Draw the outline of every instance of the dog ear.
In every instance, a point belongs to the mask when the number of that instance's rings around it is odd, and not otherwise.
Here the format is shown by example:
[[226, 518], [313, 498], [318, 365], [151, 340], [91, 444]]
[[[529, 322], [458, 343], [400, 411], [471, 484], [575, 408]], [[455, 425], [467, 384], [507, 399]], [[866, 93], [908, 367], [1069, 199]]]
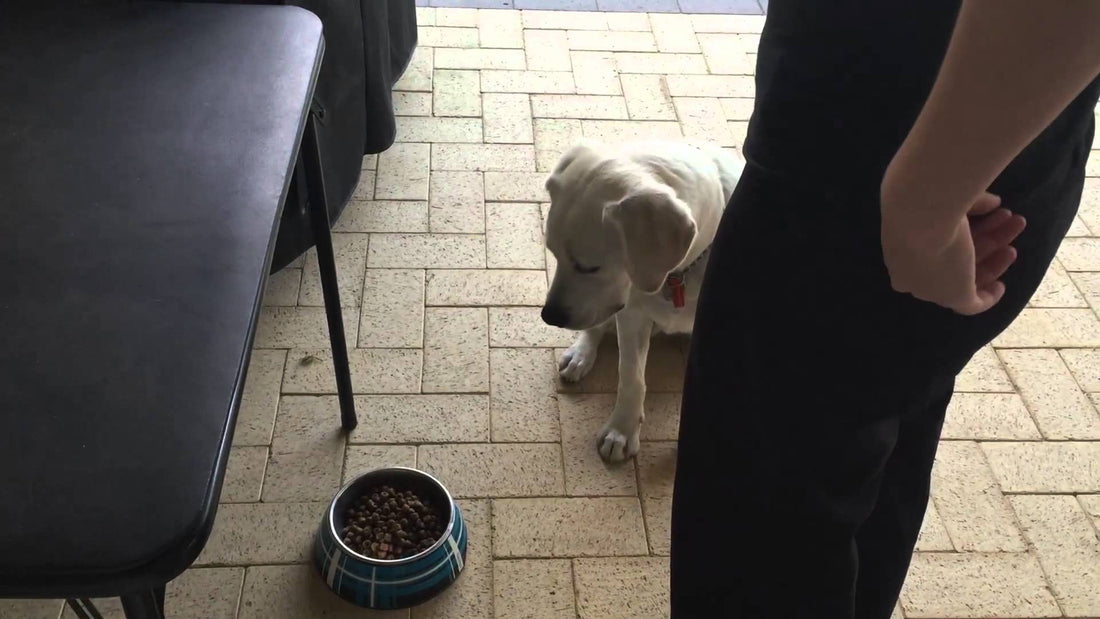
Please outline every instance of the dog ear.
[[598, 146], [596, 142], [586, 140], [582, 140], [576, 143], [561, 155], [553, 170], [546, 180], [544, 185], [548, 193], [552, 196], [557, 193], [561, 186], [561, 176], [574, 161], [584, 154], [592, 153]]
[[634, 286], [647, 293], [656, 293], [661, 289], [669, 273], [683, 260], [696, 236], [697, 227], [686, 204], [669, 193], [651, 190], [630, 195], [620, 202], [605, 206], [602, 219], [619, 233], [624, 246], [627, 272]]

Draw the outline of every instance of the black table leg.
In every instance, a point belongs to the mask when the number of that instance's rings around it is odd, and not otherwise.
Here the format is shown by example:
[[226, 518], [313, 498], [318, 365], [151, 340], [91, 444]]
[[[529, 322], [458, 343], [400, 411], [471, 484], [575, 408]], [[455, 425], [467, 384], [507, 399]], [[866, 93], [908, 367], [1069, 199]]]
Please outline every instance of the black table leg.
[[310, 220], [316, 248], [323, 295], [329, 331], [343, 429], [349, 433], [357, 425], [346, 342], [342, 319], [342, 311], [330, 227], [327, 198], [323, 180], [323, 172], [314, 116], [311, 112], [305, 127], [301, 151], [305, 166]]
[[101, 619], [103, 618], [89, 598], [71, 599], [66, 600], [67, 604], [76, 616], [80, 619]]
[[164, 600], [165, 588], [162, 586], [155, 589], [128, 594], [121, 596], [121, 601], [126, 619], [164, 619]]

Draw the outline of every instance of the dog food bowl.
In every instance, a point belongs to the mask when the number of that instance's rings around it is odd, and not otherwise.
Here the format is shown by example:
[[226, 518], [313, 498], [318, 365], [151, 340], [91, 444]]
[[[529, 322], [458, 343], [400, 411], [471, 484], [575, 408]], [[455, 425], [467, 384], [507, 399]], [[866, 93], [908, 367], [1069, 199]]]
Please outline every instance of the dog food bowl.
[[[415, 469], [396, 467], [374, 470], [356, 478], [337, 492], [325, 513], [314, 545], [314, 563], [330, 589], [345, 600], [362, 607], [378, 610], [402, 609], [421, 604], [443, 591], [457, 579], [464, 566], [468, 539], [468, 531], [458, 507], [445, 487], [433, 477]], [[370, 489], [383, 484], [411, 490], [447, 510], [443, 516], [447, 521], [443, 534], [432, 546], [412, 556], [391, 560], [376, 559], [356, 552], [345, 544], [340, 533], [344, 529], [347, 509]]]

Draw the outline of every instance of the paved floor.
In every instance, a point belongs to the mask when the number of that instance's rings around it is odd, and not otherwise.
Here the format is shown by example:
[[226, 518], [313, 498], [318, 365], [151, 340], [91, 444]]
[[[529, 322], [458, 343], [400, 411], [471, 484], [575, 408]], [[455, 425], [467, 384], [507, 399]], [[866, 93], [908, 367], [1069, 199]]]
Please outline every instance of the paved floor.
[[[341, 438], [318, 276], [312, 257], [276, 275], [270, 283], [215, 530], [197, 565], [169, 587], [168, 612], [178, 618], [410, 617], [408, 612], [379, 615], [360, 612], [329, 595], [306, 562], [306, 551], [327, 499], [348, 476], [384, 464], [414, 465], [437, 474], [460, 498], [472, 530], [467, 570], [458, 584], [436, 601], [410, 612], [413, 618], [653, 618], [666, 616], [669, 510], [684, 342], [666, 339], [655, 344], [649, 367], [649, 411], [641, 456], [628, 466], [606, 469], [593, 450], [593, 435], [611, 408], [615, 351], [609, 345], [594, 373], [577, 388], [564, 389], [555, 380], [554, 359], [571, 335], [542, 325], [537, 316], [552, 264], [541, 244], [544, 174], [564, 147], [581, 135], [612, 140], [641, 136], [705, 137], [735, 148], [741, 141], [754, 96], [751, 74], [761, 17], [421, 9], [421, 48], [398, 89], [399, 143], [380, 157], [365, 159], [362, 184], [337, 229], [336, 241], [361, 424], [348, 441]], [[959, 381], [935, 472], [934, 498], [897, 617], [1100, 617], [1100, 274], [1100, 178], [1089, 179], [1079, 219], [1040, 292], [1016, 324], [974, 360]], [[60, 602], [0, 603], [0, 617], [57, 619]], [[1100, 151], [1093, 151], [1089, 172], [1100, 177]], [[119, 617], [117, 603], [107, 602], [108, 617]]]
[[416, 0], [417, 6], [457, 8], [486, 8], [590, 11], [661, 12], [707, 14], [761, 14], [767, 11], [768, 0]]

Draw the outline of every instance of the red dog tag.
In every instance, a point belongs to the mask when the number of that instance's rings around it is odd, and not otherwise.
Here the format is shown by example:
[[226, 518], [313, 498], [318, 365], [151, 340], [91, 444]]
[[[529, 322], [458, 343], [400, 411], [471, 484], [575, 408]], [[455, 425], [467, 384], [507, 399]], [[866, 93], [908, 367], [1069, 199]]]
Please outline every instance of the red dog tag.
[[685, 306], [685, 287], [682, 277], [678, 275], [670, 275], [667, 280], [667, 284], [670, 289], [672, 302], [675, 308], [681, 308]]

